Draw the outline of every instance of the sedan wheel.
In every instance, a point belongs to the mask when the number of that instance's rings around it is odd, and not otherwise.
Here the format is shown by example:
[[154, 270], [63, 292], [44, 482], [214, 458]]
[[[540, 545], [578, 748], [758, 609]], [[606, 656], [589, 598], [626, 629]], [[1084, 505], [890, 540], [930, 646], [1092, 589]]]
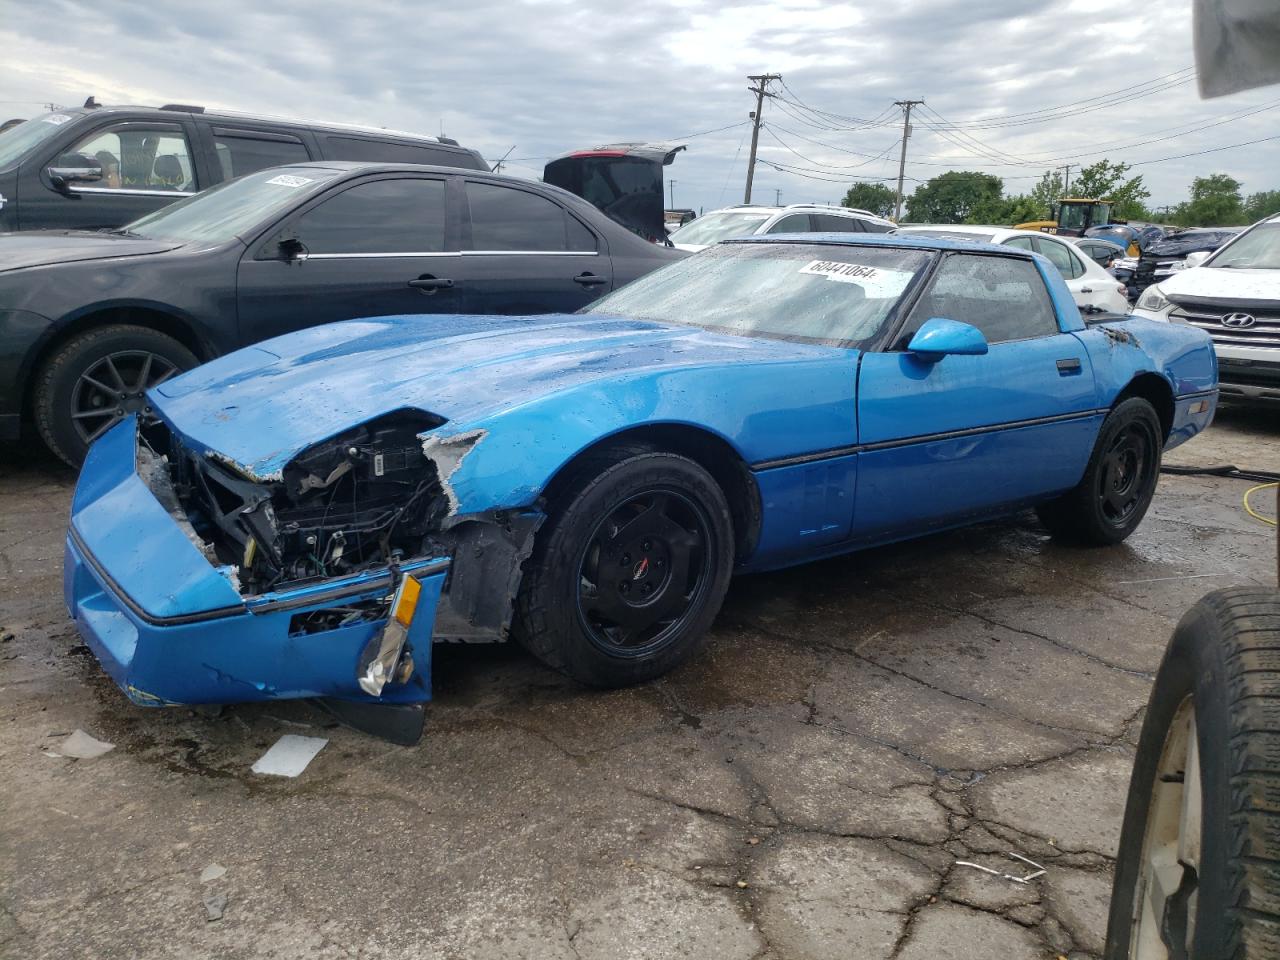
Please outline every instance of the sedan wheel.
[[723, 600], [734, 562], [734, 539], [729, 507], [723, 491], [704, 467], [686, 457], [636, 444], [616, 444], [582, 458], [548, 495], [547, 518], [521, 584], [513, 635], [539, 659], [576, 680], [593, 686], [614, 687], [646, 681], [666, 672], [696, 653]]
[[1136, 960], [1162, 960], [1189, 956], [1194, 937], [1198, 895], [1202, 809], [1201, 786], [1194, 704], [1188, 696], [1178, 709], [1166, 737], [1153, 786], [1135, 902], [1135, 933], [1130, 956]]
[[130, 414], [147, 411], [146, 391], [199, 363], [195, 355], [173, 337], [155, 330], [132, 325], [115, 324], [88, 329], [61, 344], [37, 374], [32, 409], [41, 436], [54, 453], [73, 466], [81, 464], [91, 443]]
[[1117, 404], [1103, 421], [1084, 475], [1076, 487], [1059, 497], [1036, 507], [1041, 520], [1055, 537], [1066, 541], [1094, 545], [1107, 545], [1121, 542], [1131, 534], [1144, 517], [1154, 495], [1159, 475], [1163, 432], [1159, 418], [1150, 402], [1140, 397], [1130, 397]]
[[1280, 685], [1280, 592], [1235, 587], [1206, 595], [1183, 616], [1164, 655], [1149, 698], [1133, 766], [1117, 854], [1104, 960], [1277, 960], [1280, 956], [1280, 813]]
[[635, 495], [622, 503], [598, 524], [587, 544], [579, 568], [578, 613], [583, 627], [592, 641], [609, 656], [632, 657], [651, 655], [682, 631], [712, 579], [707, 538], [711, 523], [702, 507], [674, 489], [660, 489]]
[[166, 358], [147, 351], [121, 351], [106, 356], [79, 376], [70, 399], [71, 417], [78, 435], [88, 445], [127, 414], [148, 410], [145, 395], [146, 390], [163, 382], [179, 372], [178, 365]]

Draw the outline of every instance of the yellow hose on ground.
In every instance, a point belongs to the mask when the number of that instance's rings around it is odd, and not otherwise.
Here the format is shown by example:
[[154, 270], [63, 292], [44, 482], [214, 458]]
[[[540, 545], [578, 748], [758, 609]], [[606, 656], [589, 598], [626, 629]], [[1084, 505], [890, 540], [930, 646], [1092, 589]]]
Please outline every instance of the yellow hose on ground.
[[1277, 482], [1271, 482], [1256, 485], [1245, 491], [1242, 499], [1243, 507], [1248, 514], [1255, 519], [1263, 523], [1273, 526], [1277, 526], [1277, 520], [1260, 514], [1253, 509], [1249, 499], [1252, 494], [1260, 490], [1277, 488], [1280, 484]]

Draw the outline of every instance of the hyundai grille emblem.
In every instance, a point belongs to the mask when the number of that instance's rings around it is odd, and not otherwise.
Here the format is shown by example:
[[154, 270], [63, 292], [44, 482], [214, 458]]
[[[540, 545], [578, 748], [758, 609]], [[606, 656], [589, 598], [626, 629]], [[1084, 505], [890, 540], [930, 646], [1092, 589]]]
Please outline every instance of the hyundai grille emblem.
[[1245, 328], [1252, 327], [1256, 321], [1254, 316], [1246, 313], [1232, 313], [1223, 317], [1222, 325], [1235, 328]]

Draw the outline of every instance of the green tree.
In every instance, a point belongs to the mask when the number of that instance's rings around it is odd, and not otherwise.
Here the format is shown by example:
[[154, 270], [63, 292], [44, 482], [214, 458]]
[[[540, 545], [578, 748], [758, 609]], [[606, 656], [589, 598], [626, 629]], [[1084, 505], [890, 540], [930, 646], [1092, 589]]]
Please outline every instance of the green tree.
[[933, 178], [917, 187], [907, 202], [907, 215], [911, 221], [939, 223], [961, 223], [981, 204], [1001, 200], [1003, 183], [999, 177], [973, 171], [949, 171]]
[[1269, 190], [1250, 195], [1244, 205], [1245, 221], [1250, 222], [1255, 222], [1264, 218], [1280, 212], [1280, 190]]
[[1247, 218], [1241, 194], [1241, 183], [1227, 174], [1213, 174], [1206, 177], [1197, 177], [1192, 182], [1189, 201], [1179, 205], [1175, 213], [1175, 221], [1190, 226], [1217, 226], [1242, 224]]
[[1014, 225], [1025, 222], [1041, 219], [1039, 205], [1029, 197], [1024, 195], [1016, 195], [1011, 197], [987, 198], [980, 201], [971, 209], [965, 220], [968, 224], [1003, 225]]
[[852, 185], [841, 202], [844, 207], [864, 209], [882, 217], [890, 217], [894, 212], [897, 191], [881, 183], [861, 182]]
[[1064, 186], [1063, 174], [1057, 170], [1051, 170], [1044, 173], [1040, 181], [1032, 190], [1028, 198], [1034, 206], [1033, 213], [1021, 222], [1049, 219], [1052, 205], [1063, 196]]
[[1146, 212], [1143, 202], [1150, 197], [1150, 191], [1145, 188], [1142, 176], [1126, 177], [1131, 165], [1122, 162], [1113, 164], [1104, 159], [1082, 169], [1070, 188], [1075, 196], [1113, 201], [1113, 215], [1121, 219], [1144, 219]]

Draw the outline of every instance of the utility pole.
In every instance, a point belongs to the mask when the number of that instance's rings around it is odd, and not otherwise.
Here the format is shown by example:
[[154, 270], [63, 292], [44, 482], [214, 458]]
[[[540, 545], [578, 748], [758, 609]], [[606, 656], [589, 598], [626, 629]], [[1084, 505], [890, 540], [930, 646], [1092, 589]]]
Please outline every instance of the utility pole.
[[749, 75], [748, 79], [758, 84], [747, 88], [757, 95], [757, 107], [750, 117], [754, 121], [748, 165], [744, 201], [747, 205], [751, 202], [754, 168], [757, 156], [758, 138], [761, 121], [761, 116], [763, 100], [767, 93], [768, 84], [775, 80], [781, 80], [781, 75], [766, 74], [762, 75]]
[[904, 121], [896, 199], [894, 222], [900, 221], [903, 198], [903, 191], [908, 140], [911, 133], [910, 117], [913, 106], [923, 104], [924, 100], [903, 100], [895, 101], [895, 105], [902, 107], [904, 112]]
[[673, 179], [668, 181], [670, 201], [669, 202], [669, 209], [675, 209], [674, 204], [674, 188], [676, 181]]
[[775, 188], [775, 206], [781, 206], [780, 201], [780, 188]]
[[1060, 168], [1064, 170], [1064, 179], [1063, 196], [1067, 196], [1069, 193], [1071, 164], [1067, 164]]
[[502, 157], [498, 159], [492, 169], [492, 173], [500, 173], [502, 168], [510, 154], [517, 148], [514, 144]]

